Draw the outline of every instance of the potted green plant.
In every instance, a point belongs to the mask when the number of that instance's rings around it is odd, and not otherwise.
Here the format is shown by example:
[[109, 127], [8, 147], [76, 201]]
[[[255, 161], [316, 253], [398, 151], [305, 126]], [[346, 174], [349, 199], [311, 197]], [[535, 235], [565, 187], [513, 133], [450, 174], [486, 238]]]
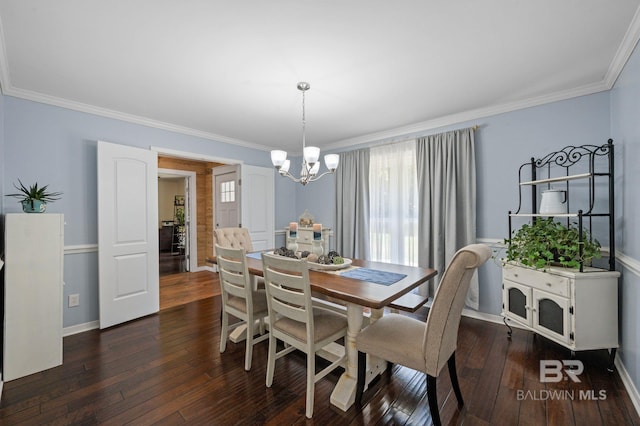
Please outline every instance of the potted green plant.
[[[523, 265], [539, 269], [544, 269], [554, 265], [570, 268], [579, 268], [581, 264], [589, 265], [592, 259], [601, 258], [601, 244], [589, 234], [587, 230], [582, 229], [582, 241], [580, 241], [578, 225], [572, 223], [567, 226], [550, 218], [539, 218], [530, 224], [525, 224], [519, 229], [513, 232], [510, 239], [505, 239], [506, 248], [506, 261], [514, 261]], [[582, 246], [582, 254], [580, 254], [580, 246]]]
[[46, 203], [61, 199], [62, 192], [47, 192], [48, 185], [39, 186], [37, 182], [27, 188], [18, 178], [19, 186], [14, 183], [14, 187], [20, 192], [16, 193], [5, 195], [19, 198], [23, 208], [23, 211], [27, 213], [43, 213], [46, 209]]

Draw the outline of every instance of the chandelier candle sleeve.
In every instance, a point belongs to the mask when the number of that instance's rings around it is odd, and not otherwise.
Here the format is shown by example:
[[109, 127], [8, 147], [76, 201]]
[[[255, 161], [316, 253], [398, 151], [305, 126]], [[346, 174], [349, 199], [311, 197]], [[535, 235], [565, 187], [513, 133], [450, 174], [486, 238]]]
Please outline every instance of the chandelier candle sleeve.
[[313, 239], [316, 240], [321, 240], [322, 232], [322, 225], [320, 224], [314, 224], [313, 227]]

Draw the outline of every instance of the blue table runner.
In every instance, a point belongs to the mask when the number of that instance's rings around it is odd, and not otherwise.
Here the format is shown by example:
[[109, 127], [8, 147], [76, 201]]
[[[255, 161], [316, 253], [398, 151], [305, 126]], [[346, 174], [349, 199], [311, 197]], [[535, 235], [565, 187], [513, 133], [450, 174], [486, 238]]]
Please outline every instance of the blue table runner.
[[341, 276], [370, 282], [387, 286], [395, 283], [406, 277], [406, 275], [397, 273], [377, 270], [366, 268], [356, 268], [358, 269], [353, 269], [340, 274]]

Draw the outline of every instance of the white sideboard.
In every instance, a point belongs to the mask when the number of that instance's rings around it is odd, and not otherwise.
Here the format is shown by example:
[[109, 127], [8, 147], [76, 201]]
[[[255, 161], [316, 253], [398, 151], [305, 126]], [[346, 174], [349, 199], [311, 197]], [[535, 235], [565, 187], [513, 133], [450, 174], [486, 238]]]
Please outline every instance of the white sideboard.
[[600, 349], [611, 349], [611, 364], [618, 344], [618, 282], [619, 272], [585, 267], [585, 272], [563, 268], [551, 267], [544, 271], [508, 263], [503, 266], [503, 314], [505, 322], [512, 321], [516, 324], [533, 331], [574, 351]]
[[62, 314], [63, 292], [64, 219], [62, 214], [31, 214], [18, 213], [5, 215], [5, 284], [4, 293], [5, 299], [3, 355], [3, 379], [6, 381], [18, 378], [60, 365], [63, 360], [63, 318]]
[[[313, 231], [313, 227], [300, 227], [300, 225], [297, 229], [297, 243], [298, 247], [297, 251], [301, 252], [306, 251], [312, 252]], [[331, 234], [331, 228], [322, 228], [322, 232], [321, 236], [322, 240], [322, 246], [325, 254], [329, 253], [329, 238]], [[285, 241], [289, 242], [290, 233], [289, 229], [286, 229], [286, 239]]]

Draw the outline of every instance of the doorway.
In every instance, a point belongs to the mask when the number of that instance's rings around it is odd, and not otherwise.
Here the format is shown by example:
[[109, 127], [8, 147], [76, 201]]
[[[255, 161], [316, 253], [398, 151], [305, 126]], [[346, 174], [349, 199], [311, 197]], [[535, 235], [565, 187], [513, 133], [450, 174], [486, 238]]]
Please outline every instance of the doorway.
[[158, 169], [158, 190], [159, 270], [160, 276], [182, 272], [191, 271], [190, 260], [192, 238], [191, 236], [192, 210], [189, 202], [192, 197], [189, 190], [191, 178], [194, 173], [176, 171], [164, 169]]

